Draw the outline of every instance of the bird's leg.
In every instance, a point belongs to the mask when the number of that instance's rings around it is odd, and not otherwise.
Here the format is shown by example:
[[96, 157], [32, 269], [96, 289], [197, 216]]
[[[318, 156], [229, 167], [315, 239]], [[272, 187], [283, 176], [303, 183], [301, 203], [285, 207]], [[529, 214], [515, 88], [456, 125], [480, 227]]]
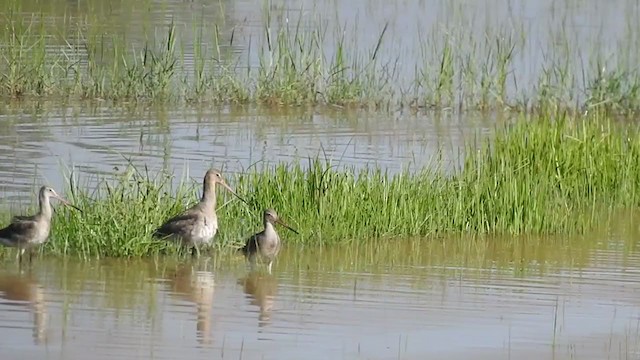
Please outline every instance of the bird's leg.
[[26, 248], [20, 248], [18, 251], [17, 255], [19, 266], [20, 268], [22, 264], [23, 253], [24, 255], [25, 249]]
[[[197, 256], [195, 257], [200, 258], [200, 250], [198, 246], [199, 245], [194, 245], [194, 247], [192, 249], [192, 256]], [[195, 250], [195, 254], [194, 252], [193, 250]]]
[[31, 264], [34, 251], [31, 249], [29, 249], [29, 264]]
[[270, 260], [268, 266], [268, 273], [271, 274], [272, 272], [272, 266], [273, 262], [274, 261]]
[[249, 263], [250, 271], [255, 271], [256, 259], [255, 255], [250, 255], [248, 261], [249, 259]]

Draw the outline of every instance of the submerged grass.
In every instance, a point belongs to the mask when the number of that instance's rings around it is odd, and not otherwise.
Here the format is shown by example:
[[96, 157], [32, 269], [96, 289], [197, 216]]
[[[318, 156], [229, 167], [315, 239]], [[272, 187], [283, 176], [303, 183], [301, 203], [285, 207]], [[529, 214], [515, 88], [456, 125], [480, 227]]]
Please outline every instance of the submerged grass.
[[[280, 232], [286, 241], [312, 245], [370, 241], [377, 238], [462, 234], [572, 234], [586, 232], [607, 217], [609, 211], [620, 208], [637, 208], [640, 204], [640, 134], [635, 126], [612, 123], [594, 116], [577, 120], [560, 114], [553, 119], [522, 117], [517, 123], [498, 131], [495, 139], [476, 148], [469, 147], [463, 169], [453, 175], [443, 175], [436, 165], [414, 173], [406, 172], [390, 175], [377, 168], [359, 171], [342, 167], [317, 159], [273, 166], [255, 167], [239, 174], [227, 174], [228, 180], [252, 206], [247, 206], [228, 195], [221, 195], [218, 209], [220, 228], [215, 245], [220, 249], [233, 249], [261, 226], [260, 214], [264, 208], [272, 207], [300, 232], [299, 237], [282, 228]], [[201, 190], [199, 175], [194, 183], [181, 182], [177, 188], [171, 188], [168, 174], [150, 175], [132, 168], [124, 174], [103, 182], [91, 191], [73, 179], [66, 194], [86, 212], [82, 214], [61, 208], [56, 214], [52, 237], [44, 250], [56, 254], [76, 254], [83, 257], [118, 256], [140, 256], [162, 252], [182, 251], [168, 242], [152, 240], [150, 234], [162, 221], [196, 201]]]
[[475, 15], [462, 12], [449, 19], [450, 23], [416, 29], [415, 43], [399, 46], [405, 34], [393, 33], [388, 24], [381, 25], [374, 37], [360, 32], [356, 19], [328, 29], [326, 15], [308, 16], [309, 11], [284, 11], [265, 3], [257, 27], [260, 31], [237, 24], [227, 25], [224, 19], [211, 23], [195, 16], [191, 25], [171, 23], [160, 26], [142, 21], [134, 31], [105, 31], [98, 16], [73, 17], [65, 15], [60, 24], [51, 25], [45, 13], [26, 15], [20, 1], [10, 1], [0, 16], [4, 25], [0, 29], [0, 96], [26, 98], [47, 96], [68, 99], [95, 99], [119, 102], [179, 102], [254, 103], [284, 105], [319, 104], [364, 106], [392, 109], [407, 106], [414, 108], [471, 108], [554, 109], [561, 107], [582, 111], [602, 109], [619, 113], [635, 113], [640, 107], [640, 75], [636, 68], [640, 55], [631, 49], [637, 48], [638, 40], [633, 27], [634, 19], [627, 19], [630, 25], [617, 44], [604, 48], [595, 40], [590, 44], [579, 43], [564, 27], [549, 30], [541, 61], [531, 63], [521, 58], [536, 55], [530, 51], [538, 37], [527, 33], [525, 24], [509, 19], [508, 24], [480, 29], [470, 26]]

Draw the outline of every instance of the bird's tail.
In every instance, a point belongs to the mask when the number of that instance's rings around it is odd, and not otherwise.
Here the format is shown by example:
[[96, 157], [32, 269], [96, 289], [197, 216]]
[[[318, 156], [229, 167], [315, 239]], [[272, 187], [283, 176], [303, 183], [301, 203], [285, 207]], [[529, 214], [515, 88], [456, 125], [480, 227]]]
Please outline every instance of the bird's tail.
[[170, 236], [170, 231], [168, 231], [163, 227], [157, 227], [152, 233], [152, 237], [156, 239], [162, 239], [166, 238]]

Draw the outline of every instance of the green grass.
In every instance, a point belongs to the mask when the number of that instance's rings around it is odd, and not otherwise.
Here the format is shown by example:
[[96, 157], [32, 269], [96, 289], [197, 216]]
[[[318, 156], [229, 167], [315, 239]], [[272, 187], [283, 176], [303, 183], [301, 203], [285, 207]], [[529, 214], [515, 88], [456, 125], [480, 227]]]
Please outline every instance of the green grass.
[[[464, 168], [453, 175], [443, 175], [438, 163], [414, 173], [406, 172], [390, 175], [377, 168], [357, 171], [317, 159], [253, 168], [238, 174], [227, 174], [227, 179], [251, 205], [247, 206], [220, 189], [219, 211], [220, 231], [215, 244], [220, 249], [233, 249], [261, 226], [260, 213], [267, 207], [274, 207], [286, 221], [300, 232], [300, 236], [280, 230], [288, 242], [312, 245], [361, 242], [382, 238], [467, 234], [581, 234], [606, 221], [610, 211], [623, 208], [637, 208], [640, 204], [640, 134], [635, 125], [615, 124], [596, 115], [579, 119], [558, 114], [554, 119], [524, 116], [513, 124], [497, 130], [496, 138], [477, 147], [468, 146]], [[166, 219], [199, 199], [201, 179], [197, 175], [194, 183], [182, 181], [176, 188], [170, 188], [169, 174], [155, 174], [129, 169], [125, 174], [103, 181], [95, 188], [82, 187], [73, 177], [67, 195], [86, 212], [80, 213], [60, 207], [55, 217], [52, 237], [44, 250], [54, 254], [75, 254], [83, 257], [124, 256], [138, 257], [161, 252], [177, 253], [182, 250], [166, 242], [151, 239], [150, 233]]]
[[[162, 27], [148, 21], [149, 14], [142, 13], [135, 32], [142, 34], [145, 40], [127, 38], [127, 33], [107, 32], [102, 29], [99, 9], [85, 17], [63, 16], [51, 26], [46, 13], [25, 16], [20, 2], [10, 0], [0, 17], [4, 25], [0, 30], [0, 96], [23, 99], [50, 97], [60, 100], [105, 100], [117, 103], [144, 103], [148, 102], [238, 104], [361, 106], [394, 110], [401, 106], [420, 110], [433, 108], [542, 110], [564, 108], [580, 112], [603, 109], [618, 113], [636, 113], [640, 106], [640, 75], [635, 67], [640, 59], [637, 52], [638, 38], [633, 30], [634, 19], [626, 19], [630, 24], [612, 49], [602, 50], [598, 41], [588, 44], [576, 43], [564, 27], [550, 29], [548, 46], [542, 52], [543, 61], [527, 75], [522, 74], [516, 59], [529, 51], [536, 39], [525, 31], [526, 26], [515, 21], [478, 31], [465, 26], [474, 16], [461, 11], [446, 22], [420, 31], [415, 44], [406, 44], [407, 51], [394, 49], [403, 34], [393, 34], [382, 24], [374, 41], [362, 41], [356, 20], [328, 29], [326, 14], [303, 20], [288, 11], [262, 7], [261, 36], [243, 36], [242, 25], [229, 26], [222, 20], [211, 23], [195, 17], [190, 25], [171, 23]], [[231, 52], [231, 48], [242, 48], [241, 53]], [[143, 10], [131, 9], [136, 15]]]

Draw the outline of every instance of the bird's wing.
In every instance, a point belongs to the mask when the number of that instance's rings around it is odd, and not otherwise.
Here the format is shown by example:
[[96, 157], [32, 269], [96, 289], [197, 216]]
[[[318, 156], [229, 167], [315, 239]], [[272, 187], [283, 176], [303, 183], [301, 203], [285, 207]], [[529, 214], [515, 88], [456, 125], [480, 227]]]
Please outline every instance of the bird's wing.
[[167, 237], [173, 235], [182, 236], [186, 236], [190, 233], [192, 228], [201, 220], [202, 214], [198, 212], [185, 212], [167, 220], [164, 224], [155, 230], [153, 235], [157, 238], [162, 238]]
[[15, 218], [9, 225], [2, 229], [0, 229], [0, 242], [9, 246], [17, 246], [28, 243], [31, 236], [37, 229], [37, 223], [29, 217], [22, 217], [16, 221]]
[[242, 253], [246, 256], [249, 254], [252, 254], [256, 252], [258, 247], [258, 235], [261, 233], [256, 233], [247, 239], [245, 246], [241, 248]]
[[29, 216], [17, 215], [12, 217], [11, 222], [14, 223], [31, 222], [35, 222], [36, 220], [34, 215]]

